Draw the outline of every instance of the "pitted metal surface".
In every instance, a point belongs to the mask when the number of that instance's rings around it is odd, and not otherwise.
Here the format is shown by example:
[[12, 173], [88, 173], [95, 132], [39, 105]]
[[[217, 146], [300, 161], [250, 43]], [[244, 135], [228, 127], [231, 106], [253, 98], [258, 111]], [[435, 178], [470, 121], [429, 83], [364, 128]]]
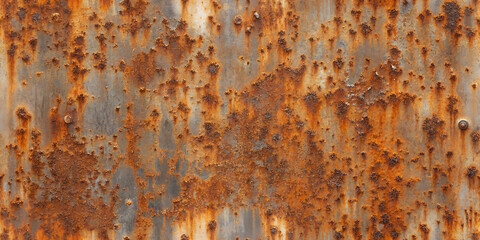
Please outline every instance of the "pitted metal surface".
[[480, 127], [478, 87], [479, 64], [477, 43], [480, 15], [476, 1], [391, 0], [229, 0], [222, 2], [214, 0], [3, 0], [0, 4], [0, 92], [0, 164], [0, 239], [273, 239], [480, 239], [479, 175]]

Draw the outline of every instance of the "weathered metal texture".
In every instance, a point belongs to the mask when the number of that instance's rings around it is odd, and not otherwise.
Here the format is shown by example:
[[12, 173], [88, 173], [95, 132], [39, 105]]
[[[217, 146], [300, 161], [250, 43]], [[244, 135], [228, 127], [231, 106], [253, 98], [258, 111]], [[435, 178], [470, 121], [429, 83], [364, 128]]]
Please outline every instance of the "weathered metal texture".
[[477, 86], [479, 70], [478, 27], [480, 14], [476, 1], [391, 0], [231, 0], [223, 2], [214, 0], [1, 0], [0, 89], [0, 144], [1, 178], [0, 199], [1, 239], [457, 239], [478, 239], [480, 235], [478, 158], [480, 135], [479, 98]]

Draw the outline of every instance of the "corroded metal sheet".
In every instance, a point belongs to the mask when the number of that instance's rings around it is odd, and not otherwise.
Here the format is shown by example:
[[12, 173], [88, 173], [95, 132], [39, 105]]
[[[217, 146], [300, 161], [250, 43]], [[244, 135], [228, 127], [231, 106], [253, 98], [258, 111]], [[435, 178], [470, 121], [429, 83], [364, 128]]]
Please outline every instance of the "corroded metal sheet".
[[480, 22], [477, 1], [432, 0], [100, 0], [1, 0], [0, 5], [0, 147], [0, 239], [380, 239], [480, 239], [480, 185], [479, 160], [480, 122], [478, 89], [479, 55], [477, 30]]

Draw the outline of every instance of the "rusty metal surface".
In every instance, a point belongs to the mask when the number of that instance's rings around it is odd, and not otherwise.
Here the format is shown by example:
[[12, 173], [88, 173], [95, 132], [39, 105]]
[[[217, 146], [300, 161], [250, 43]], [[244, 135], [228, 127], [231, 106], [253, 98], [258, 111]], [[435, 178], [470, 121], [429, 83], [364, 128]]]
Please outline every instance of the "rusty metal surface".
[[479, 60], [478, 33], [480, 11], [476, 1], [392, 0], [72, 0], [1, 0], [0, 5], [0, 164], [0, 239], [370, 239], [480, 239], [480, 199], [479, 159], [480, 123], [478, 89]]

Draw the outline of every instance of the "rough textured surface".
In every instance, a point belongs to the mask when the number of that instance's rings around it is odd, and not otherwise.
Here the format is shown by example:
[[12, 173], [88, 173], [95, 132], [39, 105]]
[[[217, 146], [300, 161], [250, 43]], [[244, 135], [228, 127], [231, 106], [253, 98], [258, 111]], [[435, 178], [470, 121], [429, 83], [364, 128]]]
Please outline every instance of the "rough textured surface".
[[0, 12], [0, 136], [0, 239], [385, 239], [480, 239], [480, 187], [478, 155], [480, 151], [480, 99], [477, 95], [479, 63], [477, 43], [480, 15], [476, 1], [392, 0], [238, 0], [234, 1], [198, 0], [2, 0]]

